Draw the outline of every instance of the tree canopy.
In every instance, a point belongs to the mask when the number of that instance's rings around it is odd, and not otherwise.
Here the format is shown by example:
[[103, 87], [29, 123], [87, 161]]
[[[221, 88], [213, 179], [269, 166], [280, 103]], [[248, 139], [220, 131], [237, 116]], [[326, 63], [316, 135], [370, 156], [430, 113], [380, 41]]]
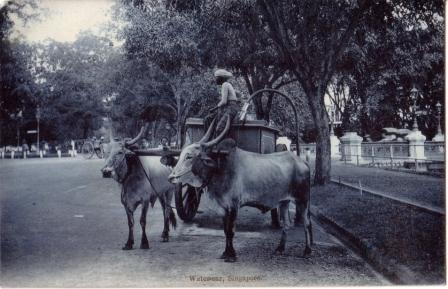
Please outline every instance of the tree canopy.
[[[301, 0], [217, 0], [119, 0], [114, 7], [114, 20], [104, 35], [114, 35], [119, 41], [87, 32], [80, 33], [75, 42], [63, 43], [51, 40], [35, 45], [12, 39], [13, 22], [10, 15], [29, 20], [38, 6], [34, 0], [9, 1], [0, 9], [1, 116], [1, 144], [20, 143], [18, 135], [35, 124], [36, 107], [41, 107], [43, 137], [60, 141], [71, 138], [84, 138], [104, 132], [107, 119], [111, 119], [115, 133], [125, 136], [136, 135], [149, 107], [166, 108], [167, 113], [152, 120], [150, 140], [154, 146], [166, 129], [176, 136], [179, 146], [184, 138], [186, 118], [203, 117], [218, 101], [219, 96], [212, 72], [217, 68], [228, 68], [235, 76], [232, 82], [244, 99], [261, 88], [277, 88], [290, 94], [300, 111], [300, 131], [302, 140], [317, 142], [317, 150], [315, 182], [324, 183], [330, 179], [330, 155], [328, 101], [332, 102], [338, 115], [342, 115], [342, 124], [338, 132], [351, 130], [377, 139], [384, 126], [407, 127], [413, 122], [414, 108], [408, 92], [415, 86], [421, 93], [416, 105], [427, 114], [419, 115], [419, 127], [428, 138], [436, 133], [436, 102], [443, 102], [444, 72], [443, 68], [444, 28], [443, 1], [390, 0]], [[266, 94], [254, 99], [254, 114], [259, 118], [283, 128], [285, 134], [292, 137], [295, 131], [291, 113], [284, 102]]]

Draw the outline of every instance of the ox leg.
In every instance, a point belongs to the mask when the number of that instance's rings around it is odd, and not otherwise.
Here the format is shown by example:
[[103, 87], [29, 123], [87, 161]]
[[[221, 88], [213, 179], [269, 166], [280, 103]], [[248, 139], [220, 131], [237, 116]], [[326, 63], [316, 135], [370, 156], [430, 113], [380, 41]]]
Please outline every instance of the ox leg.
[[278, 246], [275, 251], [275, 253], [277, 253], [281, 254], [284, 252], [287, 238], [287, 230], [288, 232], [290, 226], [289, 221], [289, 210], [288, 212], [289, 206], [289, 201], [285, 201], [287, 202], [281, 202], [279, 206], [280, 214], [280, 222], [282, 230], [280, 241]]
[[134, 219], [133, 212], [135, 211], [128, 209], [130, 208], [125, 207], [126, 212], [128, 221], [128, 227], [129, 231], [128, 235], [128, 239], [126, 243], [122, 249], [125, 250], [130, 250], [133, 248], [134, 240], [133, 228], [134, 224]]
[[276, 229], [279, 229], [281, 227], [280, 224], [279, 220], [278, 211], [277, 209], [272, 209], [271, 212], [271, 226]]
[[233, 241], [235, 225], [235, 222], [237, 214], [237, 210], [235, 209], [229, 209], [231, 210], [227, 210], [223, 219], [224, 227], [224, 232], [226, 236], [226, 245], [225, 250], [222, 254], [220, 259], [224, 259], [225, 262], [235, 262], [237, 258], [236, 257], [236, 253], [233, 247]]
[[162, 207], [164, 222], [164, 228], [161, 237], [162, 238], [162, 242], [169, 242], [169, 212], [167, 212], [166, 202], [161, 197], [160, 202]]
[[294, 220], [295, 225], [301, 225], [303, 222], [303, 220], [301, 216], [302, 216], [302, 213], [299, 206], [297, 205], [296, 204], [296, 209], [295, 222]]
[[142, 235], [141, 240], [140, 249], [149, 249], [149, 244], [146, 233], [146, 221], [147, 213], [149, 205], [149, 201], [145, 201], [143, 204], [142, 209], [140, 220], [140, 224], [142, 229]]
[[305, 257], [309, 256], [312, 252], [311, 248], [312, 238], [312, 228], [309, 210], [308, 204], [303, 204], [303, 203], [299, 205], [301, 210], [301, 215], [302, 217], [305, 234], [305, 242], [306, 240], [305, 249], [303, 255]]

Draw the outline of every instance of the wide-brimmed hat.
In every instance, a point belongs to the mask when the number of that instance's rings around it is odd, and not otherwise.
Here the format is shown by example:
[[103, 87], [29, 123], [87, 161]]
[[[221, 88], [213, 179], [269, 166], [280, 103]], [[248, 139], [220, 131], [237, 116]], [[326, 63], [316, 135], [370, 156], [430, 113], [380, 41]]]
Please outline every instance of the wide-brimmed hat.
[[233, 77], [233, 74], [230, 72], [224, 69], [219, 69], [215, 71], [214, 76], [217, 77], [222, 77], [229, 78]]

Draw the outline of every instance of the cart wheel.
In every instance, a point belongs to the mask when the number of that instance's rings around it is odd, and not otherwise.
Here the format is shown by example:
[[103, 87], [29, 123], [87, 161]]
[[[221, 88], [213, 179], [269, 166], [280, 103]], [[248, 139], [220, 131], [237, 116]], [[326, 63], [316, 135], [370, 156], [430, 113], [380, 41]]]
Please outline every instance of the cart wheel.
[[187, 222], [191, 222], [195, 216], [197, 212], [199, 205], [202, 192], [202, 189], [192, 187], [186, 184], [181, 184], [183, 185], [179, 185], [175, 193], [175, 202], [176, 206], [177, 214], [183, 221]]
[[89, 159], [93, 157], [94, 151], [93, 144], [89, 142], [87, 142], [83, 144], [82, 149], [81, 151], [83, 156], [85, 159]]

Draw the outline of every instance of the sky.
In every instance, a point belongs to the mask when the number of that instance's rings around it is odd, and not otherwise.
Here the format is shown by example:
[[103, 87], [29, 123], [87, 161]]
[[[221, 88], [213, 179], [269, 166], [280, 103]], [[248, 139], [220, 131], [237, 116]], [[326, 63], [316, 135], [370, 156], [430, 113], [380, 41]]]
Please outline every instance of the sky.
[[63, 42], [72, 42], [76, 39], [76, 35], [81, 31], [86, 30], [90, 30], [95, 34], [99, 33], [101, 26], [107, 23], [111, 17], [109, 9], [114, 5], [114, 0], [40, 0], [40, 6], [46, 11], [40, 14], [40, 21], [35, 21], [31, 22], [25, 27], [17, 21], [16, 26], [17, 31], [24, 36], [25, 40], [31, 42], [40, 42], [48, 38]]

